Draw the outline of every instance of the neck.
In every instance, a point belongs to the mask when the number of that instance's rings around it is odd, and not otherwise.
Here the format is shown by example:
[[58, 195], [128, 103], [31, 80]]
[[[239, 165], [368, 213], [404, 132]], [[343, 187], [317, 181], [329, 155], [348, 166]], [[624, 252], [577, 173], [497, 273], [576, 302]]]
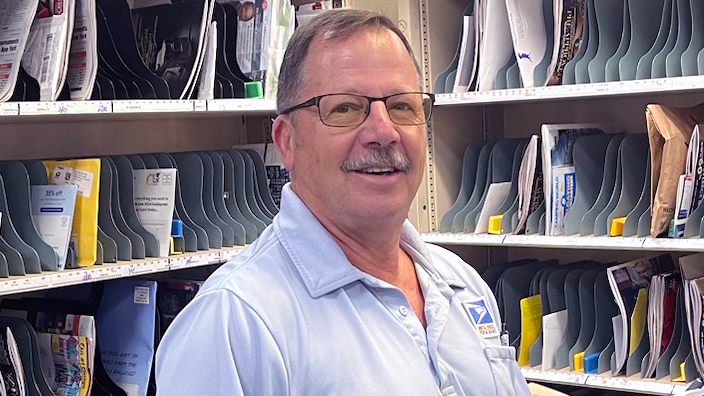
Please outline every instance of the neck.
[[412, 263], [400, 247], [400, 238], [402, 221], [392, 225], [387, 224], [361, 229], [346, 229], [321, 219], [322, 224], [334, 237], [349, 261], [360, 270], [397, 287], [405, 278], [408, 263]]

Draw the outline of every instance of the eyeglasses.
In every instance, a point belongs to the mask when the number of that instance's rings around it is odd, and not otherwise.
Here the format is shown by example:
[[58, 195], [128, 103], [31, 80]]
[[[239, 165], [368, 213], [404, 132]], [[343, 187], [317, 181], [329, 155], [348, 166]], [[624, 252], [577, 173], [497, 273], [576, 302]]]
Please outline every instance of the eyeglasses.
[[334, 127], [355, 127], [361, 125], [367, 118], [370, 112], [371, 102], [376, 101], [381, 101], [385, 104], [390, 120], [396, 124], [405, 126], [426, 124], [430, 119], [434, 102], [434, 95], [429, 93], [416, 92], [394, 94], [384, 97], [373, 97], [351, 94], [331, 94], [316, 96], [304, 102], [284, 110], [280, 114], [286, 114], [299, 109], [317, 106], [320, 119], [324, 125]]

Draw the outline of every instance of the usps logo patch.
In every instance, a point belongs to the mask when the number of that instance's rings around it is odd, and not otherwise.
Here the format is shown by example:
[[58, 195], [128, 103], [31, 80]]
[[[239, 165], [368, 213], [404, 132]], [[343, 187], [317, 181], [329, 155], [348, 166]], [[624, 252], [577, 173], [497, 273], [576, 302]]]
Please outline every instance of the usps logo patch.
[[482, 337], [487, 338], [499, 336], [499, 330], [486, 303], [486, 301], [483, 297], [478, 299], [466, 301], [463, 304], [471, 320], [474, 324]]

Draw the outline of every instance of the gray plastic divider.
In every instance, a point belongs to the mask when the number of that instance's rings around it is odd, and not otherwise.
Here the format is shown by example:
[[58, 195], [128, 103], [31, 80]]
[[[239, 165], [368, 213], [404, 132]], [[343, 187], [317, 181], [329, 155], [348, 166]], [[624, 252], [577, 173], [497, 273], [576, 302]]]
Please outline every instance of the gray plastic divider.
[[596, 13], [595, 4], [597, 0], [586, 0], [585, 11], [585, 27], [588, 23], [589, 35], [585, 37], [581, 45], [586, 45], [586, 49], [583, 57], [579, 60], [575, 66], [575, 82], [578, 84], [590, 83], [589, 64], [596, 55], [599, 45], [600, 27], [599, 27]]
[[234, 169], [234, 198], [240, 211], [250, 222], [254, 224], [257, 230], [257, 236], [261, 234], [267, 225], [260, 217], [258, 213], [255, 213], [256, 207], [250, 203], [249, 197], [252, 197], [252, 192], [247, 192], [248, 185], [247, 182], [247, 173], [244, 158], [236, 151], [231, 150], [226, 153], [231, 157]]
[[639, 1], [629, 0], [628, 2], [630, 23], [631, 27], [631, 41], [626, 54], [619, 60], [619, 75], [620, 81], [634, 80], [640, 59], [652, 48], [658, 35], [658, 29], [653, 28], [660, 25], [661, 15], [665, 0], [657, 0]]
[[22, 276], [26, 274], [24, 263], [22, 256], [18, 250], [13, 247], [0, 235], [0, 253], [2, 253], [5, 258], [7, 264], [7, 268], [0, 268], [0, 272], [5, 272], [7, 269], [7, 275], [2, 274], [2, 277], [14, 276], [17, 275]]
[[498, 209], [495, 214], [503, 214], [509, 210], [513, 206], [517, 199], [518, 189], [518, 181], [522, 157], [523, 157], [528, 140], [526, 139], [520, 141], [514, 150], [511, 162], [512, 166], [509, 180], [511, 184], [509, 193]]
[[679, 25], [677, 4], [679, 0], [672, 0], [671, 9], [671, 16], [667, 40], [661, 50], [657, 53], [653, 59], [651, 74], [651, 78], [663, 78], [667, 77], [666, 62], [667, 57], [673, 50], [677, 40]]
[[222, 245], [228, 247], [234, 246], [235, 242], [235, 234], [232, 226], [220, 216], [215, 207], [213, 192], [214, 167], [211, 159], [209, 155], [199, 151], [197, 154], [199, 156], [203, 166], [203, 186], [201, 191], [202, 195], [202, 201], [205, 212], [210, 221], [216, 225], [222, 231]]
[[517, 62], [515, 64], [510, 67], [506, 72], [507, 88], [510, 89], [522, 88], [523, 86], [520, 74], [520, 70]]
[[690, 350], [689, 354], [685, 360], [685, 382], [691, 382], [699, 378], [699, 374], [694, 360], [693, 351]]
[[497, 70], [496, 75], [494, 81], [494, 90], [504, 89], [508, 89], [508, 80], [507, 82], [508, 75], [508, 71], [515, 65], [517, 65], [517, 61], [514, 53], [512, 53], [510, 59], [507, 63]]
[[650, 235], [651, 215], [651, 209], [650, 204], [648, 207], [638, 220], [638, 232], [637, 237], [644, 237]]
[[659, 26], [658, 33], [655, 40], [650, 48], [641, 58], [638, 62], [636, 73], [636, 79], [648, 79], [652, 78], [653, 59], [664, 47], [669, 35], [673, 6], [673, 0], [665, 0], [660, 14], [655, 15], [661, 15], [661, 17], [659, 25], [651, 25], [651, 29], [655, 26]]
[[615, 351], [615, 345], [613, 337], [607, 346], [601, 353], [598, 360], [598, 369], [597, 367], [598, 374], [602, 374], [611, 370], [611, 360], [613, 355]]
[[615, 181], [614, 186], [607, 204], [595, 218], [593, 236], [601, 236], [608, 235], [609, 231], [608, 217], [610, 214], [616, 207], [622, 191], [623, 175], [622, 168], [623, 164], [623, 160], [621, 147], [623, 147], [623, 141], [622, 143], [617, 156]]
[[100, 252], [97, 256], [101, 264], [106, 262], [113, 263], [117, 263], [117, 245], [115, 241], [107, 235], [105, 233], [99, 225], [97, 235], [98, 239], [98, 243], [100, 248]]
[[[198, 250], [207, 250], [209, 245], [207, 234], [204, 229], [194, 222], [187, 213], [184, 205], [181, 190], [180, 180], [180, 175], [177, 169], [175, 203], [174, 207], [178, 217], [181, 221], [183, 225], [184, 244], [186, 252], [195, 252]], [[155, 153], [154, 157], [158, 163], [160, 168], [176, 168], [176, 164], [172, 157], [165, 153]]]
[[574, 355], [585, 351], [591, 342], [593, 337], [596, 326], [595, 321], [595, 302], [594, 287], [597, 275], [605, 270], [599, 269], [592, 269], [584, 272], [580, 278], [578, 286], [580, 313], [581, 317], [580, 322], [579, 334], [574, 344], [569, 350], [568, 355], [571, 370], [574, 370]]
[[250, 155], [255, 167], [255, 174], [258, 188], [257, 190], [261, 199], [265, 206], [271, 214], [272, 218], [278, 213], [279, 209], [271, 196], [267, 181], [267, 175], [265, 163], [257, 151], [250, 149], [243, 149], [244, 152]]
[[[265, 178], [266, 174], [264, 173], [260, 174], [259, 168], [257, 168], [254, 158], [259, 156], [254, 150], [236, 149], [246, 161], [246, 167], [248, 171], [251, 170], [254, 196], [255, 201], [259, 209], [267, 219], [269, 225], [274, 216], [274, 215], [264, 202], [260, 189], [260, 179]], [[264, 183], [265, 188], [264, 189], [268, 191], [266, 187], [266, 183]]]
[[10, 268], [10, 275], [24, 275], [24, 273], [28, 273], [32, 274], [41, 272], [41, 265], [37, 252], [20, 237], [15, 228], [14, 222], [22, 219], [13, 219], [13, 213], [9, 211], [6, 198], [6, 191], [4, 179], [0, 176], [0, 210], [3, 214], [1, 219], [0, 234], [7, 244], [13, 247], [20, 255], [23, 263], [24, 271], [19, 271], [19, 268]]
[[631, 212], [627, 216], [624, 224], [622, 236], [627, 237], [638, 235], [638, 226], [640, 219], [645, 211], [649, 210], [650, 202], [650, 197], [651, 179], [650, 174], [651, 170], [650, 159], [650, 154], [648, 150], [647, 157], [644, 181], [639, 200]]
[[609, 142], [607, 148], [603, 167], [604, 171], [600, 189], [594, 204], [584, 215], [582, 218], [579, 229], [582, 236], [589, 235], [594, 233], [594, 223], [599, 213], [605, 208], [609, 201], [615, 186], [617, 171], [617, 162], [620, 144], [625, 135], [615, 135]]
[[526, 139], [504, 139], [498, 141], [493, 147], [490, 157], [489, 165], [490, 167], [488, 175], [488, 182], [479, 202], [476, 207], [467, 214], [464, 225], [464, 231], [470, 233], [474, 232], [478, 218], [480, 214], [485, 201], [490, 183], [507, 182], [512, 181], [513, 165], [513, 161], [516, 151], [522, 143], [525, 145]]
[[108, 244], [105, 238], [110, 238], [115, 246], [115, 260], [132, 260], [132, 244], [130, 238], [121, 231], [113, 218], [112, 209], [112, 168], [105, 157], [100, 158], [101, 164], [99, 187], [98, 222], [99, 229], [103, 235], [104, 245]]
[[621, 146], [622, 155], [621, 170], [622, 175], [621, 192], [616, 206], [607, 217], [607, 233], [608, 235], [613, 219], [620, 217], [625, 217], [632, 212], [643, 196], [644, 188], [648, 166], [649, 150], [649, 142], [646, 134], [629, 134], [623, 140]]
[[584, 215], [594, 205], [600, 190], [603, 179], [606, 153], [609, 143], [615, 135], [603, 134], [598, 134], [594, 135], [587, 135], [578, 137], [574, 143], [573, 150], [573, 159], [575, 170], [575, 175], [577, 188], [573, 205], [564, 217], [564, 229], [565, 235], [572, 235], [580, 232], [580, 226]]
[[217, 249], [222, 248], [223, 240], [223, 235], [221, 229], [210, 220], [205, 212], [202, 197], [204, 171], [202, 162], [199, 156], [194, 153], [175, 153], [171, 155], [175, 162], [177, 167], [177, 173], [181, 182], [181, 190], [184, 208], [193, 221], [197, 223], [207, 233], [208, 248], [212, 248]]
[[27, 170], [31, 185], [47, 185], [49, 184], [47, 176], [46, 171], [41, 161], [37, 160], [24, 160], [21, 161]]
[[564, 283], [565, 308], [568, 312], [567, 316], [568, 320], [564, 337], [557, 349], [555, 355], [555, 369], [562, 369], [568, 367], [572, 367], [573, 363], [570, 358], [570, 350], [578, 339], [581, 326], [581, 307], [579, 301], [579, 282], [582, 276], [587, 270], [579, 268], [571, 271], [566, 275]]
[[133, 156], [134, 165], [127, 156], [113, 156], [112, 158], [117, 170], [116, 176], [119, 181], [121, 199], [120, 203], [121, 210], [126, 222], [133, 231], [140, 235], [145, 244], [145, 257], [159, 257], [159, 249], [158, 242], [155, 236], [144, 228], [137, 215], [134, 204], [134, 184], [133, 168], [141, 169], [145, 168], [143, 161], [137, 156]]
[[260, 199], [257, 196], [257, 188], [255, 168], [251, 157], [241, 150], [233, 150], [233, 155], [239, 155], [244, 162], [245, 170], [245, 183], [246, 188], [245, 190], [247, 202], [249, 203], [250, 208], [259, 219], [267, 225], [271, 224], [273, 216], [268, 213]]
[[466, 217], [479, 203], [485, 190], [487, 189], [490, 182], [490, 173], [489, 164], [491, 156], [491, 152], [496, 141], [486, 141], [482, 146], [477, 160], [475, 180], [470, 197], [465, 206], [454, 216], [452, 227], [452, 232], [464, 232], [464, 222]]
[[605, 81], [609, 82], [614, 81], [620, 81], [620, 74], [619, 65], [620, 61], [626, 54], [631, 44], [632, 38], [630, 15], [629, 0], [623, 0], [623, 13], [622, 32], [619, 44], [614, 54], [606, 61], [605, 68]]
[[[613, 333], [612, 318], [618, 314], [618, 307], [615, 302], [607, 278], [606, 271], [601, 270], [597, 275], [593, 286], [594, 306], [595, 311], [593, 336], [590, 342], [584, 351], [585, 358], [594, 354], [598, 353], [600, 358], [610, 343], [613, 343]], [[608, 366], [605, 366], [604, 372], [608, 370]]]
[[[532, 213], [528, 217], [526, 225], [526, 235], [537, 234], [544, 234], [544, 230], [545, 218], [544, 220], [545, 212], [545, 202], [543, 201], [539, 207]], [[542, 225], [542, 231], [540, 230]]]
[[485, 142], [469, 144], [465, 149], [461, 167], [461, 181], [458, 194], [452, 206], [443, 216], [440, 223], [440, 232], [451, 232], [453, 219], [456, 214], [465, 207], [471, 196], [477, 177], [477, 163], [481, 149]]
[[[120, 185], [117, 175], [117, 170], [111, 157], [104, 157], [107, 163], [111, 173], [111, 199], [110, 201], [112, 217], [116, 225], [120, 232], [129, 238], [131, 245], [131, 257], [134, 259], [140, 259], [145, 258], [145, 250], [144, 241], [141, 236], [130, 227], [127, 223], [121, 208], [120, 200], [125, 198], [121, 196]], [[103, 169], [101, 166], [101, 174]]]
[[246, 243], [250, 243], [254, 241], [258, 235], [257, 229], [254, 223], [240, 211], [236, 198], [235, 186], [234, 165], [230, 156], [227, 152], [218, 152], [218, 154], [222, 160], [224, 167], [224, 199], [226, 208], [232, 217], [244, 227], [245, 231], [245, 237]]
[[214, 169], [213, 182], [213, 200], [216, 210], [220, 217], [232, 227], [234, 234], [234, 244], [240, 246], [246, 245], [246, 231], [243, 225], [233, 218], [226, 206], [224, 197], [225, 197], [224, 179], [225, 175], [224, 164], [221, 156], [213, 151], [207, 153], [210, 157]]
[[682, 62], [683, 64], [683, 54], [688, 48], [692, 39], [692, 15], [690, 5], [690, 0], [677, 0], [678, 22], [678, 28], [675, 46], [672, 50], [666, 57], [666, 77], [675, 77], [683, 75]]
[[[446, 69], [439, 73], [435, 81], [433, 89], [435, 93], [452, 93], [452, 88], [454, 85], [455, 74], [458, 66], [461, 47], [463, 45], [462, 40], [462, 32], [461, 29], [457, 41], [457, 45], [454, 57]], [[468, 16], [474, 14], [474, 1], [471, 1], [467, 7], [465, 8], [462, 16]], [[451, 81], [449, 90], [447, 90], [447, 81]], [[473, 47], [471, 50], [474, 51]]]
[[31, 188], [28, 172], [24, 165], [19, 161], [4, 161], [0, 163], [0, 174], [3, 178], [5, 182], [5, 187], [8, 209], [12, 214], [17, 233], [22, 239], [26, 243], [34, 249], [38, 255], [42, 271], [57, 271], [59, 268], [58, 255], [51, 246], [44, 241], [36, 229], [32, 218], [31, 197]]
[[[625, 0], [594, 0], [594, 6], [598, 29], [598, 45], [597, 50], [594, 56], [589, 62], [588, 67], [589, 81], [592, 83], [602, 82], [606, 81], [606, 64], [616, 53], [620, 46], [624, 34], [630, 36], [630, 26], [627, 25], [624, 30], [624, 18]], [[625, 47], [622, 52], [625, 53]]]

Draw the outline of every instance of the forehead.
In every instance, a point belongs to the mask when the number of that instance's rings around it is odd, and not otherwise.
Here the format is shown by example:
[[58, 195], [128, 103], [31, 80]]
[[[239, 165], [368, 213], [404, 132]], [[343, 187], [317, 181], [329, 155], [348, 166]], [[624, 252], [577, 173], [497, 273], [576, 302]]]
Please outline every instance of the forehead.
[[399, 92], [418, 91], [419, 83], [414, 63], [400, 38], [393, 32], [385, 28], [364, 28], [344, 38], [326, 39], [324, 34], [317, 35], [311, 43], [305, 65], [305, 78], [304, 91], [308, 97], [328, 93], [342, 92], [363, 94], [373, 96], [383, 96]]

